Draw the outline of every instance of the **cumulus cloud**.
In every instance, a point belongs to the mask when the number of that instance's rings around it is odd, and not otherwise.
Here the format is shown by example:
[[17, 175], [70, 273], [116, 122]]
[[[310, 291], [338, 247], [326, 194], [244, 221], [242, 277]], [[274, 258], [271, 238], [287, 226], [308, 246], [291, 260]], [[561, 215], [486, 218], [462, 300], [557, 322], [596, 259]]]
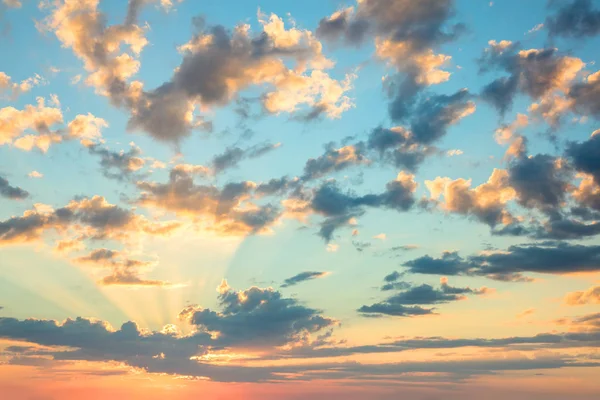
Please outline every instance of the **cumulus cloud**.
[[[292, 27], [287, 30], [281, 17], [259, 13], [259, 22], [262, 28], [261, 35], [253, 35], [248, 25], [239, 25], [231, 32], [219, 25], [198, 32], [189, 42], [179, 47], [183, 60], [169, 80], [152, 90], [146, 90], [142, 82], [133, 79], [140, 67], [139, 55], [147, 43], [144, 29], [137, 24], [140, 3], [131, 1], [125, 23], [106, 26], [104, 16], [97, 8], [97, 1], [56, 3], [43, 24], [44, 28], [53, 32], [65, 47], [71, 48], [76, 56], [82, 60], [89, 74], [85, 82], [110, 99], [113, 104], [130, 111], [129, 129], [142, 129], [158, 140], [176, 142], [189, 135], [192, 130], [205, 126], [206, 120], [196, 114], [197, 109], [222, 106], [235, 99], [240, 92], [251, 87], [268, 87], [261, 97], [265, 111], [273, 114], [318, 110], [320, 115], [337, 118], [353, 105], [346, 93], [351, 89], [353, 74], [348, 74], [341, 82], [332, 78], [324, 71], [334, 65], [322, 53], [322, 45], [310, 31]], [[293, 68], [288, 67], [288, 62], [296, 64]]]
[[[26, 150], [30, 150], [35, 147], [44, 152], [47, 151], [52, 143], [61, 141], [62, 137], [56, 130], [52, 131], [52, 127], [63, 122], [63, 116], [60, 109], [53, 107], [46, 107], [44, 98], [38, 97], [36, 105], [26, 105], [22, 111], [10, 106], [0, 109], [0, 145], [5, 144], [11, 144], [20, 149]], [[32, 133], [25, 134], [27, 131]]]
[[19, 187], [10, 185], [10, 183], [4, 177], [0, 176], [0, 196], [10, 199], [16, 200], [20, 200], [29, 197], [29, 193], [25, 190]]
[[270, 288], [264, 289], [254, 287], [241, 291], [235, 291], [227, 286], [221, 289], [219, 295], [220, 312], [202, 308], [194, 308], [183, 310], [180, 316], [196, 327], [199, 331], [218, 335], [214, 342], [224, 346], [278, 346], [296, 342], [306, 341], [307, 337], [324, 329], [332, 327], [337, 324], [335, 320], [322, 316], [319, 311], [299, 305], [296, 300], [282, 297], [280, 293]]
[[63, 115], [59, 105], [47, 106], [44, 98], [38, 96], [36, 105], [27, 104], [22, 110], [9, 106], [0, 109], [0, 145], [9, 144], [21, 150], [28, 151], [37, 149], [45, 154], [52, 144], [70, 140], [80, 140], [82, 144], [88, 145], [101, 139], [101, 129], [108, 126], [104, 119], [96, 117], [90, 113], [86, 115], [77, 115], [67, 126], [63, 126]]
[[444, 200], [439, 206], [446, 211], [475, 217], [488, 225], [493, 226], [499, 223], [505, 224], [512, 221], [512, 217], [505, 207], [507, 202], [515, 198], [515, 191], [509, 184], [509, 174], [504, 170], [495, 169], [488, 181], [472, 189], [470, 181], [462, 178], [454, 180], [447, 177], [438, 177], [433, 180], [426, 180], [425, 184], [430, 193], [431, 200], [437, 201], [442, 195]]
[[324, 277], [329, 273], [325, 272], [306, 271], [298, 274], [292, 277], [285, 279], [281, 287], [288, 287], [293, 286], [299, 283], [307, 281]]
[[446, 55], [435, 53], [436, 47], [453, 39], [463, 31], [463, 26], [459, 24], [449, 27], [445, 26], [454, 13], [453, 1], [426, 1], [416, 3], [404, 0], [392, 2], [377, 0], [358, 1], [356, 6], [341, 10], [328, 17], [321, 20], [316, 32], [318, 36], [330, 42], [342, 42], [349, 45], [358, 45], [365, 41], [367, 36], [373, 36], [376, 48], [376, 54], [379, 58], [388, 62], [406, 77], [409, 87], [425, 86], [440, 83], [449, 79], [450, 73], [441, 69], [452, 58]]

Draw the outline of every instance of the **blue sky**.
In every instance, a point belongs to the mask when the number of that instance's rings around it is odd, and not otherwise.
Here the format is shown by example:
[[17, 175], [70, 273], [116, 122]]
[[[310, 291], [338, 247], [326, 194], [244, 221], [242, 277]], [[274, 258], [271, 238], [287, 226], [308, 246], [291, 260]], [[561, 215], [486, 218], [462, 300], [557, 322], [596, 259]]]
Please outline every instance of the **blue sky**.
[[[594, 370], [597, 349], [600, 255], [600, 189], [597, 56], [600, 45], [600, 4], [595, 1], [402, 1], [129, 1], [60, 0], [47, 2], [3, 0], [0, 15], [0, 183], [0, 365], [26, 359], [33, 375], [53, 376], [45, 368], [64, 357], [47, 349], [25, 354], [9, 348], [13, 340], [51, 347], [68, 345], [68, 340], [28, 333], [25, 319], [32, 318], [63, 331], [69, 318], [106, 321], [119, 334], [119, 326], [128, 321], [178, 344], [197, 341], [198, 353], [164, 366], [158, 361], [133, 361], [143, 355], [91, 357], [86, 338], [80, 340], [79, 362], [119, 362], [147, 373], [162, 372], [176, 376], [200, 376], [206, 366], [209, 381], [223, 379], [205, 359], [190, 367], [188, 363], [203, 354], [231, 353], [229, 382], [244, 382], [246, 369], [260, 371], [235, 357], [245, 354], [276, 376], [280, 363], [310, 364], [309, 352], [385, 343], [394, 338], [503, 338], [552, 332], [566, 335], [584, 332], [592, 337], [564, 347], [533, 341], [530, 347], [461, 348], [448, 357], [492, 364], [502, 358], [580, 364], [556, 367], [557, 377], [581, 381], [581, 399], [600, 390], [586, 374]], [[435, 365], [442, 356], [423, 346], [409, 354], [387, 352], [375, 363], [387, 368], [420, 359]], [[515, 374], [533, 394], [553, 386], [533, 367], [503, 371], [499, 380]], [[335, 387], [346, 378], [367, 388], [350, 373], [336, 381], [325, 368], [319, 377], [297, 369], [301, 381], [325, 380]], [[426, 383], [391, 373], [366, 372], [394, 387], [402, 382]], [[329, 358], [370, 365], [380, 352]], [[254, 335], [259, 324], [274, 325], [258, 348]], [[457, 384], [463, 375], [436, 377], [438, 384]], [[489, 377], [476, 376], [478, 385], [496, 385]], [[171, 323], [179, 332], [170, 336], [160, 330]], [[276, 335], [283, 319], [292, 329]], [[270, 180], [281, 187], [271, 192], [264, 189]], [[477, 396], [459, 384], [467, 399]]]

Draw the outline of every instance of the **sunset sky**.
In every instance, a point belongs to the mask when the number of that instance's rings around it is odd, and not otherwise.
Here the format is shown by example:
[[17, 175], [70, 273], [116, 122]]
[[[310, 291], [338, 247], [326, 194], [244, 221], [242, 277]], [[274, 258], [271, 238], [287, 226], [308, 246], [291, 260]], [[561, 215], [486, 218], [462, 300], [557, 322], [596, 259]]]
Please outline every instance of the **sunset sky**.
[[584, 400], [600, 398], [600, 72], [600, 0], [303, 0], [0, 0], [0, 399], [229, 399]]

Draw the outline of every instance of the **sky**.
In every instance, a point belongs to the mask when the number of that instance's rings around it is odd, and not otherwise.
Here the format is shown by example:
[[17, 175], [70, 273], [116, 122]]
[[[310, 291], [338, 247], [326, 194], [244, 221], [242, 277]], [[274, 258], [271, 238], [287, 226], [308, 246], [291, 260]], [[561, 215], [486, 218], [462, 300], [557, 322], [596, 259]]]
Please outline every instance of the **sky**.
[[600, 0], [507, 0], [317, 0], [295, 1], [257, 0], [0, 0], [0, 391], [6, 399], [298, 399], [443, 399], [586, 400], [600, 397], [600, 112], [600, 72], [595, 62], [600, 46]]

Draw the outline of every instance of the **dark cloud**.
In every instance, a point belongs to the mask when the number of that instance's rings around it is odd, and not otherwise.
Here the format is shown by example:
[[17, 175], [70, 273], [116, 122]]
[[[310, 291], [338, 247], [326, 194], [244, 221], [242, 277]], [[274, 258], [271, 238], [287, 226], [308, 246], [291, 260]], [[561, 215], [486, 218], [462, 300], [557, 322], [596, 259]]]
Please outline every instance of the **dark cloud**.
[[436, 259], [429, 256], [424, 256], [404, 263], [410, 273], [454, 275], [477, 275], [486, 276], [492, 279], [508, 281], [524, 281], [531, 280], [522, 274], [524, 273], [563, 274], [600, 271], [600, 246], [587, 246], [562, 242], [545, 242], [529, 245], [510, 246], [506, 251], [484, 253], [463, 258], [456, 253], [446, 253], [440, 258]]
[[567, 4], [562, 3], [562, 5], [554, 15], [547, 17], [544, 25], [551, 36], [558, 36], [576, 38], [582, 38], [586, 36], [594, 36], [600, 33], [600, 9], [594, 9], [591, 0], [574, 0]]
[[320, 234], [326, 241], [330, 241], [335, 229], [348, 224], [351, 218], [359, 216], [364, 213], [363, 207], [385, 208], [400, 211], [407, 211], [415, 204], [414, 193], [416, 186], [414, 176], [401, 172], [396, 179], [387, 183], [385, 191], [379, 194], [369, 194], [360, 196], [350, 192], [344, 193], [335, 182], [326, 182], [313, 191], [309, 206], [314, 212], [326, 216], [326, 220], [322, 222]]
[[265, 144], [260, 144], [244, 149], [237, 147], [229, 147], [221, 154], [215, 155], [211, 163], [214, 173], [217, 174], [231, 168], [235, 168], [243, 159], [250, 158], [257, 158], [279, 147], [279, 144], [263, 143]]
[[513, 103], [513, 100], [518, 90], [518, 76], [512, 76], [510, 77], [502, 77], [495, 80], [485, 86], [482, 90], [481, 95], [482, 99], [490, 103], [503, 115], [510, 109]]
[[600, 70], [593, 75], [596, 79], [589, 79], [585, 82], [577, 83], [572, 86], [568, 94], [569, 98], [574, 101], [573, 109], [583, 116], [591, 116], [597, 119], [600, 119]]
[[596, 185], [600, 185], [600, 134], [596, 134], [586, 141], [580, 142], [570, 142], [567, 146], [565, 153], [570, 160], [575, 169], [593, 176]]
[[203, 353], [198, 344], [210, 343], [210, 337], [202, 333], [198, 333], [186, 338], [179, 338], [173, 334], [154, 332], [148, 334], [142, 333], [134, 322], [126, 322], [117, 330], [111, 330], [109, 325], [102, 321], [80, 318], [74, 319], [68, 319], [61, 324], [51, 320], [40, 320], [30, 319], [21, 321], [13, 318], [0, 318], [0, 337], [17, 339], [48, 346], [66, 346], [78, 349], [71, 352], [54, 352], [54, 359], [76, 359], [95, 361], [113, 360], [131, 363], [136, 358], [149, 359], [162, 353], [166, 356], [180, 357], [187, 355], [188, 357]]
[[[415, 142], [425, 144], [430, 144], [445, 135], [449, 126], [455, 123], [464, 116], [473, 112], [475, 108], [474, 104], [471, 100], [472, 96], [465, 88], [451, 95], [437, 95], [429, 96], [422, 101], [411, 113], [411, 131]], [[406, 119], [403, 115], [401, 119]]]
[[369, 161], [362, 151], [360, 147], [351, 145], [346, 146], [336, 149], [331, 144], [326, 147], [324, 154], [316, 158], [311, 158], [306, 162], [302, 179], [306, 181], [318, 178], [328, 174], [328, 173], [340, 171], [349, 167], [362, 164], [367, 164]]
[[434, 289], [431, 285], [423, 284], [419, 286], [411, 287], [387, 299], [387, 303], [409, 305], [426, 305], [446, 303], [461, 300], [466, 298], [462, 295], [467, 294], [478, 293], [477, 291], [469, 288], [458, 288], [449, 286], [447, 283], [443, 283], [441, 289]]
[[412, 99], [410, 104], [402, 104], [402, 108], [395, 108], [398, 104], [391, 102], [390, 111], [393, 121], [406, 123], [407, 128], [399, 127], [388, 129], [379, 126], [371, 131], [366, 141], [358, 143], [356, 147], [370, 151], [373, 159], [412, 171], [416, 170], [426, 157], [435, 153], [435, 148], [429, 147], [446, 135], [448, 128], [475, 111], [475, 105], [469, 92], [465, 88], [450, 95], [440, 95], [430, 94], [419, 96], [419, 101]]
[[378, 317], [386, 315], [389, 316], [404, 317], [408, 317], [424, 315], [435, 314], [434, 309], [430, 309], [417, 306], [405, 306], [388, 302], [381, 302], [370, 305], [363, 305], [356, 311], [366, 316], [373, 316]]
[[[292, 376], [303, 381], [326, 378], [357, 379], [368, 375], [370, 379], [407, 379], [420, 383], [422, 373], [441, 373], [445, 382], [461, 381], [470, 376], [493, 374], [502, 371], [515, 371], [598, 366], [592, 362], [576, 362], [571, 359], [553, 358], [534, 359], [522, 358], [510, 360], [467, 359], [455, 361], [426, 361], [379, 364], [375, 365], [352, 362], [325, 362], [280, 366], [221, 365], [205, 361], [204, 356], [211, 352], [212, 337], [202, 331], [183, 336], [172, 325], [160, 331], [143, 332], [132, 322], [125, 323], [118, 330], [112, 330], [105, 322], [80, 318], [67, 320], [61, 324], [48, 320], [0, 318], [0, 337], [48, 346], [63, 346], [71, 349], [45, 349], [37, 351], [30, 346], [12, 347], [4, 354], [10, 357], [10, 364], [28, 363], [33, 356], [42, 355], [49, 361], [47, 367], [70, 360], [101, 361], [116, 361], [154, 373], [163, 373], [190, 376], [207, 377], [213, 381], [236, 382], [278, 381]], [[406, 338], [379, 344], [348, 347], [338, 345], [296, 346], [267, 355], [264, 359], [327, 358], [360, 354], [392, 353], [418, 349], [450, 349], [466, 347], [495, 348], [548, 349], [596, 347], [600, 341], [598, 333], [598, 315], [592, 314], [573, 319], [569, 325], [584, 328], [588, 331], [564, 333], [545, 333], [527, 337], [511, 337], [492, 339], [454, 339], [439, 337]]]
[[296, 284], [310, 280], [321, 278], [327, 275], [327, 272], [305, 271], [294, 276], [290, 278], [285, 279], [281, 287], [288, 287], [296, 285]]
[[460, 257], [457, 252], [444, 252], [441, 258], [433, 258], [427, 255], [414, 259], [404, 263], [404, 266], [408, 267], [408, 272], [413, 273], [443, 275], [457, 275], [466, 274], [471, 270], [471, 265]]
[[444, 26], [449, 18], [454, 14], [453, 1], [449, 0], [427, 0], [415, 3], [409, 0], [398, 0], [391, 3], [385, 0], [366, 0], [358, 3], [358, 7], [355, 13], [348, 9], [340, 11], [330, 17], [321, 19], [316, 34], [326, 40], [334, 42], [342, 39], [348, 44], [358, 45], [363, 41], [367, 32], [380, 36], [384, 36], [398, 42], [406, 42], [416, 51], [452, 40], [458, 32], [457, 26], [452, 31], [444, 32]]
[[328, 42], [336, 42], [341, 39], [347, 45], [360, 45], [366, 38], [369, 27], [369, 23], [367, 20], [359, 19], [354, 19], [349, 9], [346, 9], [339, 12], [335, 15], [328, 18], [322, 18], [319, 22], [316, 32], [316, 36]]
[[11, 186], [8, 181], [4, 177], [0, 176], [0, 196], [10, 199], [18, 200], [23, 199], [29, 197], [29, 193], [25, 190], [19, 187]]
[[358, 354], [394, 353], [422, 349], [455, 349], [467, 347], [482, 348], [493, 348], [530, 350], [572, 348], [596, 347], [600, 340], [600, 314], [590, 314], [564, 321], [571, 329], [584, 328], [588, 331], [560, 332], [542, 333], [530, 336], [520, 336], [493, 338], [463, 338], [425, 337], [393, 340], [386, 343], [349, 347], [338, 346], [334, 347], [329, 346], [316, 349], [307, 347], [293, 350], [282, 354], [288, 357], [307, 358], [333, 357], [348, 356]]
[[330, 328], [336, 325], [336, 321], [321, 315], [320, 311], [302, 306], [294, 299], [282, 297], [280, 293], [270, 288], [264, 289], [254, 287], [238, 292], [232, 290], [225, 284], [220, 287], [219, 303], [222, 311], [199, 308], [183, 311], [181, 315], [197, 328], [200, 332], [217, 333], [218, 337], [214, 343], [224, 346], [266, 346], [271, 347], [304, 340], [306, 335], [318, 332], [326, 328]]
[[557, 49], [553, 48], [521, 50], [518, 42], [514, 43], [507, 41], [490, 41], [490, 46], [484, 52], [479, 61], [481, 72], [492, 70], [501, 70], [507, 72], [508, 76], [499, 78], [484, 87], [481, 96], [497, 108], [501, 113], [505, 113], [511, 106], [515, 95], [520, 92], [536, 100], [556, 89], [566, 91], [577, 74], [585, 65], [580, 59], [560, 54]]
[[126, 152], [124, 151], [116, 152], [109, 149], [98, 144], [92, 144], [88, 146], [89, 153], [95, 155], [100, 156], [100, 164], [102, 172], [105, 177], [120, 180], [130, 179], [133, 173], [141, 169], [145, 164], [146, 160], [140, 157], [142, 153], [140, 148], [134, 145]]
[[433, 153], [432, 149], [416, 142], [413, 136], [409, 131], [399, 128], [389, 129], [378, 127], [370, 132], [365, 146], [374, 153], [373, 158], [385, 163], [391, 164], [399, 168], [404, 168], [410, 171], [416, 171], [418, 167], [425, 159], [429, 155]]
[[515, 159], [509, 166], [509, 185], [514, 188], [517, 194], [517, 199], [520, 204], [529, 208], [538, 208], [543, 209], [548, 207], [555, 208], [560, 206], [565, 200], [569, 183], [568, 179], [569, 175], [567, 170], [559, 165], [559, 160], [551, 156], [542, 154], [539, 154], [532, 157], [523, 157]]
[[260, 183], [257, 187], [256, 190], [257, 193], [263, 195], [280, 195], [286, 192], [295, 181], [285, 177], [275, 178], [268, 180], [270, 181]]
[[394, 272], [384, 277], [384, 284], [381, 288], [381, 291], [397, 291], [397, 292], [381, 302], [368, 306], [365, 305], [358, 309], [359, 312], [368, 316], [379, 316], [383, 315], [400, 316], [407, 316], [433, 314], [435, 313], [433, 308], [429, 309], [420, 307], [424, 305], [431, 305], [442, 304], [465, 299], [467, 294], [481, 295], [488, 292], [487, 288], [476, 289], [455, 287], [449, 285], [446, 278], [442, 278], [441, 285], [439, 289], [427, 284], [422, 284], [418, 286], [414, 286], [407, 282], [400, 280], [405, 275], [394, 270]]
[[399, 280], [405, 275], [395, 271], [384, 277], [384, 285], [382, 285], [380, 289], [381, 291], [400, 290], [405, 290], [410, 288], [411, 284], [407, 282]]

